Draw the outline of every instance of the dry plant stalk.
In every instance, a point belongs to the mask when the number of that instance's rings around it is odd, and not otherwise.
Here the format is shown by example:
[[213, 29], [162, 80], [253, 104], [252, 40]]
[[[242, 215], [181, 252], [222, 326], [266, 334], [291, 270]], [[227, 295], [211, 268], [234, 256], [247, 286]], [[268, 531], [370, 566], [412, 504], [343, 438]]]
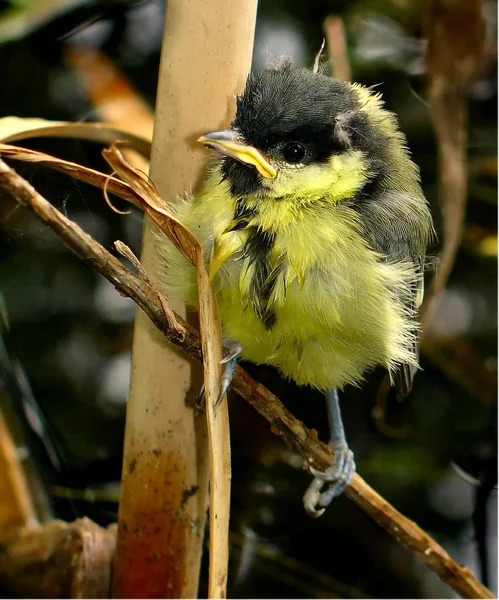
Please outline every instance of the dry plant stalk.
[[33, 504], [25, 474], [21, 466], [17, 448], [7, 426], [4, 416], [0, 410], [0, 541], [4, 541], [21, 528], [35, 526], [38, 522], [35, 508]]
[[426, 295], [422, 309], [424, 328], [430, 323], [440, 295], [444, 289], [454, 263], [461, 241], [464, 227], [467, 195], [467, 113], [469, 88], [484, 63], [486, 47], [485, 42], [485, 22], [482, 12], [483, 0], [432, 0], [427, 4], [426, 31], [428, 46], [426, 60], [428, 72], [428, 91], [438, 148], [439, 200], [442, 216], [442, 233], [443, 241], [437, 273]]
[[[206, 448], [206, 430], [202, 417], [195, 419], [191, 409], [183, 403], [190, 367], [183, 356], [174, 354], [159, 336], [149, 336], [150, 323], [140, 315], [135, 327], [133, 368], [136, 375], [132, 378], [125, 439], [123, 502], [120, 507], [120, 538], [114, 592], [119, 596], [196, 595], [205, 519], [205, 505], [208, 488], [208, 464]], [[71, 47], [66, 52], [67, 61], [72, 65], [101, 120], [152, 139], [155, 115], [124, 77], [104, 54], [83, 48]], [[132, 166], [147, 173], [150, 165], [141, 155], [128, 148], [122, 151]], [[139, 263], [127, 248], [118, 242], [115, 247], [152, 283]], [[223, 446], [229, 443], [220, 439], [215, 449], [212, 438], [209, 450], [224, 457]], [[171, 323], [168, 305], [163, 303], [165, 318]], [[150, 445], [162, 450], [151, 456], [148, 452]], [[146, 220], [145, 241], [152, 234]], [[164, 552], [176, 543], [175, 552]], [[132, 472], [125, 465], [134, 465]], [[138, 532], [141, 542], [135, 543]], [[177, 542], [170, 539], [174, 532]], [[174, 435], [171, 423], [176, 423]], [[156, 156], [156, 165], [162, 158]]]
[[[226, 124], [229, 116], [226, 100], [242, 88], [250, 67], [256, 14], [256, 0], [248, 0], [243, 3], [228, 3], [224, 0], [189, 0], [169, 0], [166, 9], [165, 27], [160, 68], [150, 173], [163, 199], [173, 204], [177, 197], [194, 189], [204, 167], [205, 153], [194, 141], [203, 132]], [[168, 431], [168, 460], [158, 466], [163, 474], [167, 468], [178, 484], [163, 491], [161, 505], [166, 512], [167, 522], [155, 523], [161, 529], [157, 536], [158, 545], [175, 547], [177, 555], [169, 558], [162, 549], [162, 560], [170, 565], [168, 575], [162, 579], [173, 583], [172, 587], [154, 590], [153, 595], [172, 597], [196, 597], [206, 501], [208, 454], [202, 437], [206, 434], [185, 402], [185, 391], [192, 387], [199, 389], [201, 381], [191, 376], [192, 365], [166, 345], [145, 316], [139, 313], [136, 320], [133, 351], [131, 388], [127, 416], [132, 425], [125, 438], [125, 464], [140, 460], [144, 437], [162, 421]], [[225, 401], [214, 416], [213, 401], [218, 389], [221, 357], [220, 328], [215, 332], [216, 305], [206, 282], [200, 281], [200, 324], [203, 332], [211, 321], [210, 336], [202, 334], [203, 355], [207, 361], [205, 368], [205, 383], [209, 437], [222, 441], [209, 456], [211, 476], [210, 529], [210, 564], [209, 597], [224, 597], [226, 593], [230, 483], [230, 463], [227, 407]], [[153, 554], [147, 549], [138, 549], [135, 542], [124, 549], [119, 539], [116, 572], [116, 594], [126, 596], [133, 592], [134, 578], [142, 577], [141, 593], [151, 597], [147, 573], [155, 567], [140, 561], [139, 551], [150, 558]], [[143, 483], [138, 461], [132, 473], [124, 470], [123, 501], [120, 507], [120, 534], [125, 523], [131, 530], [143, 527], [144, 516], [150, 518], [158, 512], [152, 504], [152, 516], [137, 494]], [[141, 262], [153, 280], [158, 267], [157, 230], [146, 217]], [[145, 397], [150, 410], [149, 416], [144, 414]], [[173, 530], [176, 538], [170, 539]]]
[[[122, 295], [131, 297], [149, 317], [155, 326], [192, 358], [199, 361], [202, 355], [197, 333], [177, 315], [178, 325], [186, 329], [183, 340], [165, 323], [163, 306], [156, 292], [144, 280], [127, 270], [119, 261], [72, 222], [61, 214], [37, 193], [35, 189], [0, 160], [0, 189], [7, 191], [21, 204], [29, 208], [60, 236], [81, 258], [110, 281]], [[458, 565], [427, 533], [401, 514], [356, 474], [352, 484], [344, 493], [434, 572], [463, 598], [493, 598], [492, 593], [465, 567]], [[233, 386], [235, 391], [249, 402], [270, 424], [274, 433], [279, 436], [292, 448], [301, 453], [309, 464], [324, 470], [331, 463], [331, 449], [318, 439], [316, 432], [310, 430], [290, 413], [274, 395], [241, 368], [237, 366]]]
[[[210, 597], [225, 597], [228, 563], [228, 529], [230, 506], [230, 446], [228, 416], [226, 399], [215, 412], [214, 407], [218, 394], [221, 371], [220, 364], [221, 356], [221, 332], [216, 305], [209, 283], [208, 275], [205, 269], [202, 247], [196, 238], [167, 210], [163, 206], [163, 202], [151, 180], [127, 164], [118, 148], [115, 146], [103, 152], [105, 158], [116, 173], [135, 191], [142, 202], [142, 209], [160, 229], [174, 242], [177, 247], [196, 268], [198, 282], [200, 324], [206, 398], [208, 403], [206, 408], [209, 438], [211, 483], [210, 488], [210, 515], [212, 523], [210, 529]], [[162, 306], [165, 317], [176, 338], [182, 340], [186, 332], [184, 327], [172, 320], [173, 314], [165, 300], [140, 266], [139, 271], [143, 280], [155, 289]], [[134, 257], [128, 256], [134, 262]]]
[[334, 15], [330, 15], [324, 20], [323, 28], [327, 42], [329, 56], [335, 78], [345, 81], [351, 81], [352, 74], [348, 57], [346, 37], [343, 20], [340, 16]]

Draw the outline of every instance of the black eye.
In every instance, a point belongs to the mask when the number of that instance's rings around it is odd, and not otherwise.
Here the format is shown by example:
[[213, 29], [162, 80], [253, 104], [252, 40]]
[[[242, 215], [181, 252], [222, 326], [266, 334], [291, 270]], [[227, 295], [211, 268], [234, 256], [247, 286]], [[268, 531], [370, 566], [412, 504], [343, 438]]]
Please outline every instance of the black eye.
[[305, 147], [301, 144], [297, 142], [289, 142], [283, 149], [283, 156], [286, 162], [291, 163], [300, 163], [304, 159], [306, 152]]

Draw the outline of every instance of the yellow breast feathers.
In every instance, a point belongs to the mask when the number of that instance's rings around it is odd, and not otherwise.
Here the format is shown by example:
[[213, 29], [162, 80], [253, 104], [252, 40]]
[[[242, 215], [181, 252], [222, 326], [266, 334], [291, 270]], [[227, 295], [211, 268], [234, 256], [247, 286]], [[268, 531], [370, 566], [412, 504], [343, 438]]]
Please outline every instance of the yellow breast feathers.
[[[294, 198], [257, 205], [257, 201], [232, 199], [225, 183], [216, 185], [206, 185], [196, 197], [179, 206], [177, 216], [202, 242], [219, 308], [225, 335], [242, 343], [244, 357], [257, 363], [272, 364], [298, 383], [325, 389], [359, 383], [366, 369], [382, 364], [392, 371], [402, 363], [416, 364], [413, 352], [415, 326], [414, 317], [405, 300], [416, 277], [413, 265], [407, 262], [384, 262], [363, 240], [357, 212], [340, 203], [315, 202], [302, 211]], [[162, 248], [167, 264], [167, 291], [196, 307], [196, 280], [193, 268], [168, 241]]]

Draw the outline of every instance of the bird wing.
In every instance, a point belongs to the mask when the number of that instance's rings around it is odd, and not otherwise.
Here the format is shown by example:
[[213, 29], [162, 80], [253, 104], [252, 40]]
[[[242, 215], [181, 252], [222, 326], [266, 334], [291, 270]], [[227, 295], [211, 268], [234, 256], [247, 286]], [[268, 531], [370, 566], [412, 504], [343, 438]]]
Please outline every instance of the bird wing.
[[[414, 267], [415, 277], [408, 294], [400, 299], [415, 316], [424, 296], [424, 275], [426, 260], [426, 248], [433, 235], [433, 229], [429, 210], [422, 194], [410, 194], [406, 192], [390, 192], [385, 190], [362, 198], [353, 207], [359, 214], [365, 238], [373, 249], [384, 257], [380, 260], [396, 262], [400, 261], [412, 263]], [[413, 380], [417, 367], [410, 364], [402, 364], [393, 376], [393, 382], [398, 398], [404, 398], [411, 390]], [[414, 331], [414, 342], [412, 350], [417, 363], [418, 353], [418, 332]]]

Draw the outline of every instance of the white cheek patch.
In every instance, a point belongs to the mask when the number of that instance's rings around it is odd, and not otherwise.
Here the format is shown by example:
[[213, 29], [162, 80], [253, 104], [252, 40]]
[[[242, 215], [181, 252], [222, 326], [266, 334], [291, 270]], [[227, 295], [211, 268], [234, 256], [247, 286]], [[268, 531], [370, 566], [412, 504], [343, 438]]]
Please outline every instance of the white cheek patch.
[[352, 143], [350, 133], [350, 128], [349, 124], [354, 114], [352, 111], [346, 111], [348, 112], [338, 114], [334, 122], [334, 135], [337, 139], [339, 141], [347, 147], [350, 148], [352, 147]]

